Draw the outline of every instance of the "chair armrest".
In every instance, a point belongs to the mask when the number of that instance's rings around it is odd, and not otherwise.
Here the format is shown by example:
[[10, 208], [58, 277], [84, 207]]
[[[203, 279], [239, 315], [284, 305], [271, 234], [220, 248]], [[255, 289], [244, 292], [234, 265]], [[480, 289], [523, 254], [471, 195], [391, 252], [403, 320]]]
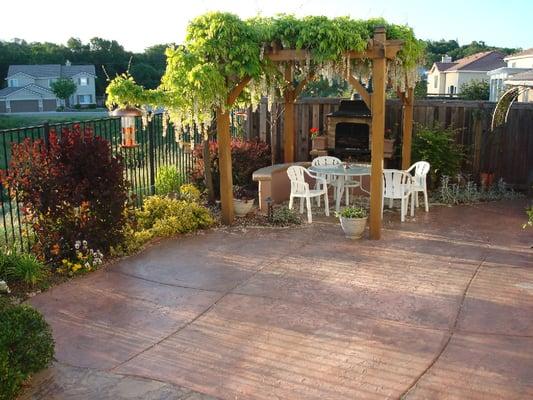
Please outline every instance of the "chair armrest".
[[306, 174], [310, 177], [316, 180], [321, 182], [326, 185], [327, 184], [327, 180], [323, 177], [319, 177], [321, 176], [311, 174], [306, 168], [305, 170]]

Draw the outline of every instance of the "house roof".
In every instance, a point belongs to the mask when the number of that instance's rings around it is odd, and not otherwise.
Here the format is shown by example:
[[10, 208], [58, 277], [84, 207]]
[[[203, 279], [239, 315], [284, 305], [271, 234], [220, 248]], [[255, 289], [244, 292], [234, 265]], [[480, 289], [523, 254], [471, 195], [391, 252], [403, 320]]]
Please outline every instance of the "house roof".
[[505, 60], [516, 58], [529, 56], [533, 56], [533, 48], [529, 48], [520, 52], [505, 57]]
[[0, 89], [0, 97], [4, 97], [12, 93], [21, 89], [23, 89], [20, 87], [5, 87], [7, 88]]
[[435, 65], [438, 70], [442, 72], [447, 70], [458, 63], [454, 62], [436, 62]]
[[503, 53], [496, 51], [487, 51], [478, 53], [468, 56], [456, 61], [454, 66], [452, 66], [446, 70], [447, 72], [456, 71], [488, 71], [506, 66], [504, 59], [505, 55]]
[[9, 67], [7, 76], [9, 77], [18, 73], [22, 73], [36, 78], [43, 77], [71, 77], [81, 73], [85, 73], [95, 75], [95, 69], [94, 65], [71, 65], [49, 64], [42, 64], [40, 65], [10, 65]]
[[526, 71], [515, 74], [507, 78], [507, 80], [512, 81], [533, 81], [533, 69], [531, 69]]
[[53, 93], [50, 89], [31, 83], [29, 84], [24, 86], [18, 87], [7, 87], [5, 88], [0, 90], [0, 98], [4, 98], [16, 92], [23, 90], [27, 90], [34, 93], [42, 95], [43, 94], [42, 92], [53, 94]]

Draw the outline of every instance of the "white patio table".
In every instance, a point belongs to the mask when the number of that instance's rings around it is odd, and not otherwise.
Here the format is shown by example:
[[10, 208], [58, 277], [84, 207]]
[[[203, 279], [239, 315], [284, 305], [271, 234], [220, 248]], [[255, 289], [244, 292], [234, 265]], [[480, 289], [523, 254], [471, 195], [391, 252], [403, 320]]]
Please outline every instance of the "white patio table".
[[369, 190], [364, 189], [362, 183], [362, 176], [370, 176], [370, 166], [362, 164], [349, 164], [343, 163], [336, 165], [312, 166], [308, 170], [317, 174], [336, 176], [339, 181], [339, 183], [336, 188], [337, 191], [336, 196], [336, 212], [340, 211], [340, 204], [344, 189], [344, 183], [348, 177], [353, 177], [358, 178], [360, 189], [369, 194]]

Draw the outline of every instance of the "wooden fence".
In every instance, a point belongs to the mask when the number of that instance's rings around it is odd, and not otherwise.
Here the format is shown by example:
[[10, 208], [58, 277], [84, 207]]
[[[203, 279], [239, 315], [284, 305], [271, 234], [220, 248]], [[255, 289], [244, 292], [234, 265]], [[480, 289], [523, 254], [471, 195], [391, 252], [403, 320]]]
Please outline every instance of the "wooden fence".
[[[507, 124], [494, 132], [490, 132], [491, 118], [495, 103], [488, 102], [453, 100], [416, 100], [414, 107], [415, 133], [417, 125], [431, 125], [438, 124], [443, 127], [452, 127], [456, 132], [456, 142], [464, 146], [467, 155], [462, 169], [477, 179], [480, 172], [493, 172], [497, 179], [502, 178], [509, 184], [519, 188], [526, 188], [533, 178], [533, 104], [516, 104], [512, 106]], [[326, 98], [305, 98], [297, 101], [295, 109], [295, 126], [296, 130], [295, 157], [297, 161], [308, 160], [311, 147], [309, 128], [317, 127], [325, 132], [326, 115], [338, 109], [340, 99]], [[273, 106], [272, 112], [268, 112], [267, 102], [263, 101], [255, 112], [247, 109], [247, 118], [243, 122], [244, 137], [257, 138], [271, 144], [273, 151], [273, 162], [282, 162], [283, 152], [283, 111], [280, 104]], [[401, 132], [402, 114], [400, 100], [388, 100], [386, 111], [386, 127], [391, 129], [399, 150], [401, 143]], [[400, 165], [400, 150], [388, 165], [395, 167]]]

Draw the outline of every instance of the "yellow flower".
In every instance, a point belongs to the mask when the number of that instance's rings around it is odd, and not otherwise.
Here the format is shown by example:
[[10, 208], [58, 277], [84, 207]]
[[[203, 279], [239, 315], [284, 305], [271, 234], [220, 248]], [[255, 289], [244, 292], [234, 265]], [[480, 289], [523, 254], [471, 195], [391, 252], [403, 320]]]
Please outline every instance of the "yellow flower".
[[69, 263], [70, 262], [66, 259], [63, 259], [62, 262], [63, 265], [68, 265]]
[[72, 271], [75, 272], [80, 269], [82, 268], [80, 264], [74, 264], [72, 267]]

